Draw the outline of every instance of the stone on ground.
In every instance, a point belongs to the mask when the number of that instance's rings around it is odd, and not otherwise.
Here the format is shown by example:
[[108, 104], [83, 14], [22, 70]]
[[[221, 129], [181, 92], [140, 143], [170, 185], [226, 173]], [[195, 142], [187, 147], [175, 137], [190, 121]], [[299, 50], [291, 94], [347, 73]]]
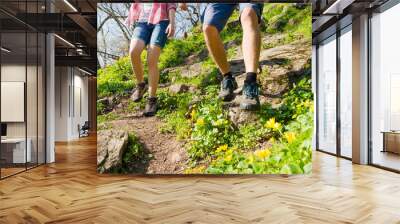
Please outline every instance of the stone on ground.
[[119, 167], [122, 163], [122, 157], [127, 147], [128, 141], [128, 131], [110, 129], [112, 130], [101, 130], [97, 132], [97, 157], [98, 171], [102, 173], [106, 172], [113, 168]]

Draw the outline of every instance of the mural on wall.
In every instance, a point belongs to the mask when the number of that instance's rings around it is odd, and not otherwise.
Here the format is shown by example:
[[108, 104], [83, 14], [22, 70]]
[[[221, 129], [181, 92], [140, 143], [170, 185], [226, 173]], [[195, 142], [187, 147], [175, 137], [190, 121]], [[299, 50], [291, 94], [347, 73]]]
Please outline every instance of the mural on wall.
[[313, 99], [311, 84], [311, 4], [265, 4], [257, 3], [229, 4], [218, 3], [186, 4], [164, 3], [98, 3], [98, 54], [101, 67], [98, 71], [97, 123], [98, 127], [97, 168], [100, 173], [179, 174], [310, 174], [312, 167]]

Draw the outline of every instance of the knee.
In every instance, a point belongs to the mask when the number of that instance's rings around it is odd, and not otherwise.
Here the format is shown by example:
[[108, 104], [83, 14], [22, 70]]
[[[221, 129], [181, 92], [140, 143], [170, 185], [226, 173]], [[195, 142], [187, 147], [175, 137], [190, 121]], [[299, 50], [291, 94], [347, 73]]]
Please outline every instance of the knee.
[[143, 50], [138, 44], [131, 44], [129, 51], [130, 56], [133, 57], [140, 57], [141, 54]]
[[252, 8], [245, 8], [242, 12], [240, 16], [242, 25], [244, 29], [249, 28], [253, 28], [257, 26], [258, 24], [258, 20], [257, 16], [255, 12]]
[[218, 33], [218, 31], [216, 27], [212, 25], [204, 24], [202, 28], [203, 31], [206, 36], [212, 35]]
[[141, 51], [139, 49], [135, 48], [131, 48], [129, 51], [129, 53], [131, 57], [140, 57], [141, 53]]
[[158, 58], [157, 54], [150, 49], [149, 49], [148, 53], [147, 58], [148, 67], [151, 69], [157, 68], [158, 66]]

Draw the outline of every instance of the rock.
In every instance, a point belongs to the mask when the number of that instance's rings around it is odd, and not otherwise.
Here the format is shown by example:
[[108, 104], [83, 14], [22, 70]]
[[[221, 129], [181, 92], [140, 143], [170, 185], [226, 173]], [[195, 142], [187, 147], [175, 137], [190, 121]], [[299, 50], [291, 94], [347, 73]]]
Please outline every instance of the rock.
[[184, 84], [174, 84], [170, 86], [169, 89], [170, 92], [176, 94], [186, 92], [189, 90], [189, 86]]
[[175, 152], [171, 154], [170, 157], [170, 161], [174, 163], [177, 163], [181, 161], [182, 160], [182, 156], [177, 152]]
[[101, 130], [97, 132], [97, 158], [98, 172], [103, 173], [108, 171], [112, 168], [118, 168], [122, 163], [122, 156], [125, 151], [127, 147], [128, 141], [128, 135], [127, 131], [111, 129], [112, 130]]
[[120, 109], [124, 108], [124, 104], [123, 103], [119, 103], [116, 107], [116, 108]]
[[200, 62], [201, 62], [206, 58], [208, 57], [208, 51], [206, 47], [205, 49], [204, 49], [200, 52], [197, 54], [192, 55], [188, 56], [185, 60], [185, 64], [192, 65], [190, 64], [194, 64]]
[[195, 93], [197, 91], [197, 87], [192, 85], [189, 87], [189, 88], [188, 92], [193, 93]]
[[106, 99], [108, 99], [108, 103], [109, 105], [114, 107], [115, 105], [119, 104], [120, 100], [120, 97], [118, 96], [111, 96]]
[[244, 82], [246, 78], [246, 73], [243, 73], [243, 74], [235, 76], [235, 79], [238, 85], [238, 88], [234, 91], [236, 94], [240, 94], [242, 91], [242, 87], [243, 89]]
[[243, 73], [245, 73], [245, 68], [244, 61], [241, 59], [237, 59], [239, 60], [234, 60], [230, 61], [231, 71], [234, 77], [235, 75], [235, 77]]
[[97, 102], [99, 104], [107, 105], [108, 103], [108, 99], [106, 98], [100, 98], [102, 99], [98, 99]]
[[[239, 125], [251, 123], [258, 121], [259, 119], [256, 113], [252, 111], [248, 111], [240, 109], [238, 106], [233, 106], [235, 107], [230, 107], [229, 110], [228, 114], [229, 118], [232, 122], [233, 123], [238, 126]], [[235, 97], [238, 98], [242, 96], [240, 96]]]
[[[224, 48], [227, 49], [238, 47], [241, 43], [241, 41], [239, 40], [233, 40], [231, 41], [230, 41], [224, 44]], [[235, 50], [241, 49], [239, 48]]]
[[104, 108], [103, 107], [102, 114], [103, 114], [111, 112], [120, 102], [120, 98], [116, 96], [110, 96], [108, 97], [107, 97], [97, 100], [97, 104], [102, 104]]
[[194, 64], [182, 67], [181, 72], [180, 76], [185, 77], [191, 78], [197, 76], [206, 71], [203, 71], [202, 63], [196, 63]]

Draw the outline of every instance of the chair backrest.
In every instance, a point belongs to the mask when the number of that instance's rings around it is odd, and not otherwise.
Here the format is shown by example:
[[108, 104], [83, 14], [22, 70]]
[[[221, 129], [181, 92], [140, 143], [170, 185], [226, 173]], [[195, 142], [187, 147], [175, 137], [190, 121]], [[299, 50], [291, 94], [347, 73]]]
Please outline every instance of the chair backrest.
[[90, 127], [90, 125], [89, 121], [85, 121], [84, 126], [83, 124], [82, 129], [89, 129]]

